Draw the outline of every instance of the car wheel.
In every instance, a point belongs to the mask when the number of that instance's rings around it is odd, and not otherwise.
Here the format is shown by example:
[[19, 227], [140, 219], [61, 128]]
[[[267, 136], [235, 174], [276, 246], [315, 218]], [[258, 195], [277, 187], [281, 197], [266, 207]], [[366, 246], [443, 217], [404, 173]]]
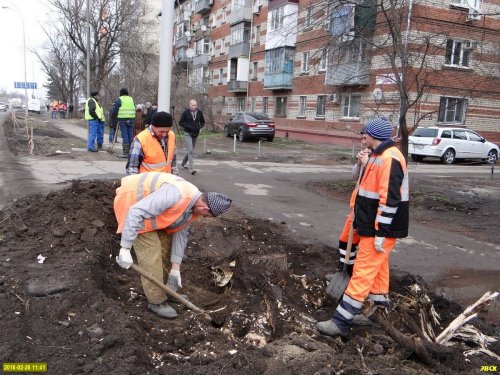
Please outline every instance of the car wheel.
[[453, 149], [447, 149], [444, 153], [441, 159], [444, 164], [453, 164], [455, 161], [455, 153]]
[[423, 160], [424, 156], [420, 155], [411, 154], [411, 160], [414, 162], [419, 162]]
[[270, 142], [272, 142], [274, 138], [274, 136], [269, 136], [268, 138], [267, 136], [267, 141]]
[[492, 149], [492, 150], [489, 151], [487, 157], [487, 161], [490, 163], [494, 163], [496, 162], [498, 158], [497, 151]]
[[227, 124], [224, 128], [224, 134], [226, 137], [230, 137], [230, 135], [229, 130]]
[[239, 131], [238, 137], [240, 142], [244, 142], [246, 139], [246, 137], [244, 135], [244, 131], [245, 130], [241, 129]]

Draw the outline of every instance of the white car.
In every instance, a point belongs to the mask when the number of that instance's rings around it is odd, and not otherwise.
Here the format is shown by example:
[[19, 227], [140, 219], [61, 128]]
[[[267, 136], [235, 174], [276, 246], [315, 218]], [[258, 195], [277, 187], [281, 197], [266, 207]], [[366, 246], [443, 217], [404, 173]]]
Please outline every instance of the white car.
[[456, 159], [482, 159], [490, 161], [497, 161], [499, 154], [499, 147], [493, 143], [486, 141], [485, 138], [473, 131], [464, 128], [444, 127], [418, 127], [409, 138], [409, 153], [413, 161], [417, 162], [421, 161], [424, 157], [436, 157], [441, 159], [444, 164], [453, 164]]
[[5, 112], [7, 110], [7, 106], [3, 103], [0, 102], [0, 111], [4, 111]]

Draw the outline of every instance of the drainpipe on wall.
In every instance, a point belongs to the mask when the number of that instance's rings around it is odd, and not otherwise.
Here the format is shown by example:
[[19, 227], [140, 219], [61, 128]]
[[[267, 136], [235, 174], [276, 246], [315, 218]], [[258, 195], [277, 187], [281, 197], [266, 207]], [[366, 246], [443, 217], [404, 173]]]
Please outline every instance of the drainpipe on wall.
[[250, 6], [250, 9], [252, 13], [250, 28], [250, 42], [248, 60], [249, 60], [248, 73], [247, 94], [246, 98], [247, 106], [246, 104], [247, 110], [249, 107], [249, 99], [250, 83], [251, 79], [250, 79], [251, 59], [253, 40], [252, 36], [253, 34], [253, 21], [254, 15], [252, 6]]

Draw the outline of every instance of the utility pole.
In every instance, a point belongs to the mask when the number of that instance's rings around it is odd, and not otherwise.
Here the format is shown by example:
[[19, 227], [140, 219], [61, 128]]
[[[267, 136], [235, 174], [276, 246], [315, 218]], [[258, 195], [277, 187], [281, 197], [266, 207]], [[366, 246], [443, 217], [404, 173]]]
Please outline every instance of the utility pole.
[[170, 102], [172, 63], [173, 39], [174, 16], [175, 6], [174, 0], [162, 0], [162, 13], [161, 22], [160, 45], [159, 79], [158, 92], [158, 111], [162, 111], [171, 112], [170, 106]]

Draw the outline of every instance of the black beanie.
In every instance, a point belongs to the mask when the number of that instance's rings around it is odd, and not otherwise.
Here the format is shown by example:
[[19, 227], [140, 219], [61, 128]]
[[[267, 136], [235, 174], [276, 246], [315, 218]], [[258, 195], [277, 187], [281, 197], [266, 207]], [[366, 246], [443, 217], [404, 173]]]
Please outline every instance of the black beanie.
[[171, 127], [173, 124], [173, 120], [172, 116], [168, 113], [163, 111], [159, 112], [158, 112], [153, 116], [152, 121], [152, 125], [156, 127]]

